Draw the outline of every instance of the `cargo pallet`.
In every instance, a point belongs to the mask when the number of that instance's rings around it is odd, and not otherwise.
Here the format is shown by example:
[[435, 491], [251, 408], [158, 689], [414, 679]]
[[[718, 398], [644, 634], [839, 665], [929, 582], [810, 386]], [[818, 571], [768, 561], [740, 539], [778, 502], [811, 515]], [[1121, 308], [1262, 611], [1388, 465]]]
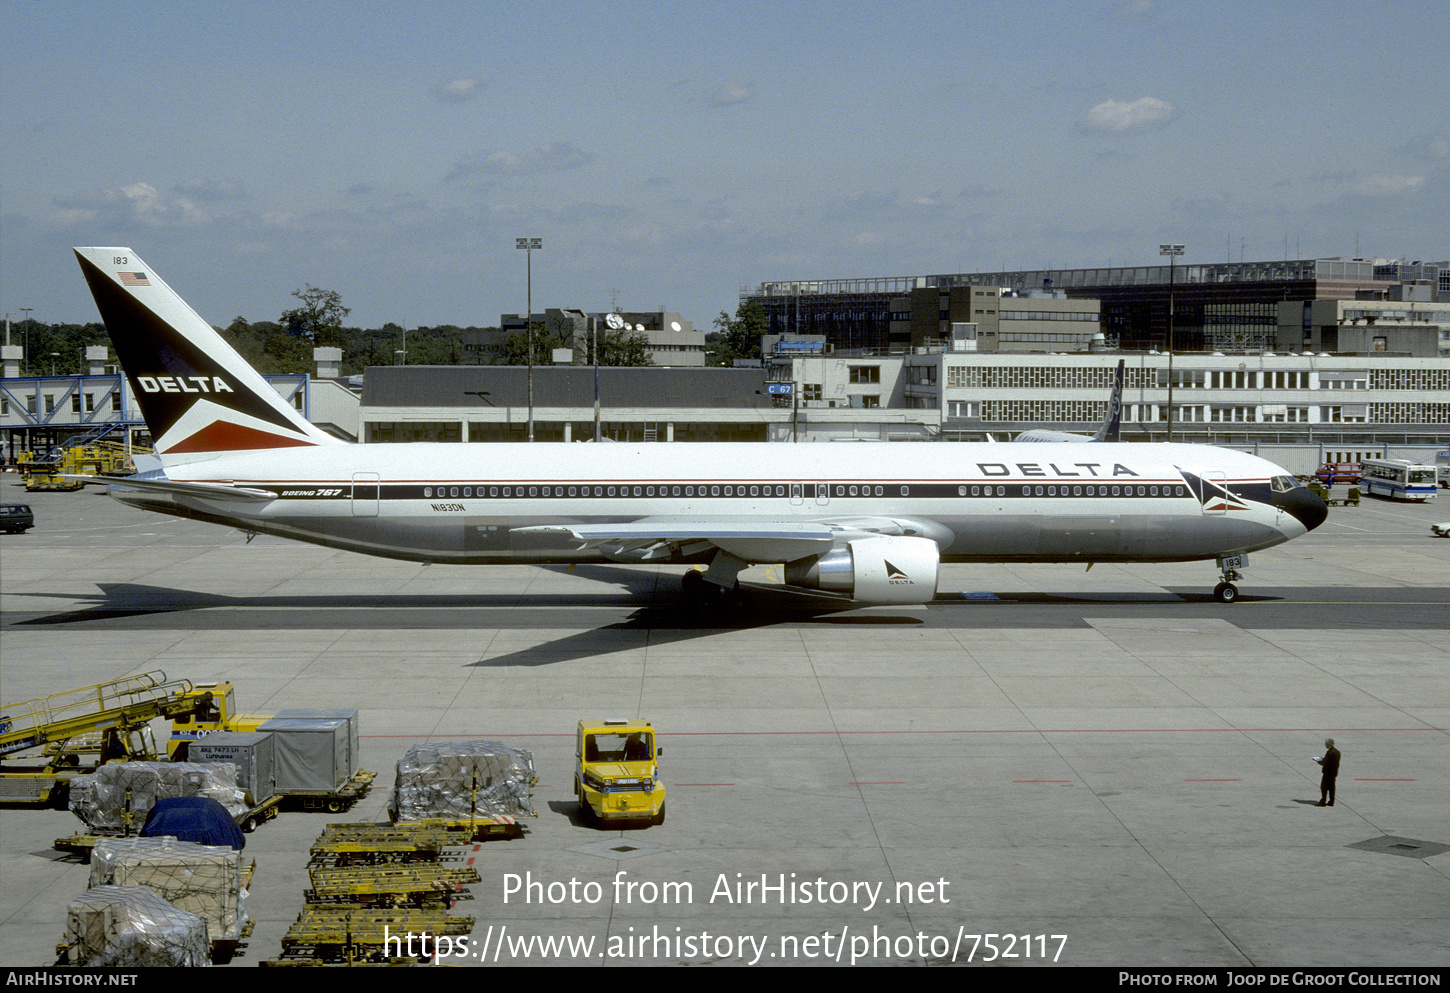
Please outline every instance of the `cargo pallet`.
[[289, 791], [279, 795], [290, 805], [296, 805], [307, 811], [324, 811], [330, 813], [338, 813], [348, 811], [369, 791], [377, 772], [362, 770], [354, 774], [350, 779], [337, 789], [332, 791]]
[[264, 965], [282, 965], [316, 963], [338, 963], [404, 961], [425, 961], [428, 957], [420, 955], [405, 959], [407, 937], [411, 934], [415, 942], [426, 934], [430, 940], [443, 936], [465, 938], [471, 934], [475, 921], [474, 917], [450, 917], [443, 910], [429, 909], [407, 910], [373, 910], [310, 905], [304, 909], [282, 940], [282, 956]]
[[[247, 940], [252, 936], [256, 920], [248, 918], [243, 924], [235, 937], [210, 939], [210, 959], [213, 964], [224, 965], [240, 954], [240, 950], [247, 947]], [[65, 966], [72, 964], [69, 960], [73, 945], [59, 944], [56, 947], [57, 959], [54, 965]], [[252, 879], [255, 875], [257, 863], [254, 858], [249, 866], [244, 867], [240, 886], [244, 891], [250, 889]], [[89, 862], [90, 848], [86, 848], [86, 857]], [[92, 848], [96, 838], [92, 836]]]
[[[88, 834], [78, 834], [63, 838], [56, 839], [52, 847], [56, 850], [67, 852], [78, 856], [86, 863], [90, 862], [92, 852], [97, 843], [104, 838], [130, 836], [130, 830], [123, 832], [103, 832]], [[258, 825], [277, 816], [282, 798], [274, 795], [273, 797], [239, 815], [236, 819], [238, 826], [246, 833], [252, 833]]]
[[457, 899], [464, 886], [480, 882], [478, 871], [472, 868], [430, 863], [396, 863], [391, 865], [344, 867], [313, 866], [308, 870], [313, 889], [304, 894], [309, 905], [353, 904], [374, 907], [434, 907], [445, 909]]

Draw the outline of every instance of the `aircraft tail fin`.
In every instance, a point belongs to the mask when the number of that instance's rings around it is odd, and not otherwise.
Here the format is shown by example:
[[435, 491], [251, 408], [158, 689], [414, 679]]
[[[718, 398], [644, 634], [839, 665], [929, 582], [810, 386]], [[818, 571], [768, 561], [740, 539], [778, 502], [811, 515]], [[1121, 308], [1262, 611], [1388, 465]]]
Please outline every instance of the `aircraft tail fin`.
[[337, 444], [342, 443], [307, 421], [288, 403], [172, 289], [128, 248], [82, 247], [74, 250], [156, 449], [166, 464], [177, 464], [221, 453]]
[[1117, 366], [1111, 394], [1107, 418], [1094, 436], [1094, 440], [1101, 442], [1116, 443], [1120, 441], [1120, 424], [1125, 376], [1125, 360], [1120, 359]]

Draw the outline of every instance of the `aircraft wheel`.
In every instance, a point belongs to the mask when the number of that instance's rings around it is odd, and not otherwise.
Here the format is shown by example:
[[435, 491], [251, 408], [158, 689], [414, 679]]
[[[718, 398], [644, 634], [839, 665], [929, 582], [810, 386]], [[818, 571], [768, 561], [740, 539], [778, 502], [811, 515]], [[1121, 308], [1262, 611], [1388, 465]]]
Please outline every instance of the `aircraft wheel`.
[[1221, 582], [1214, 589], [1214, 598], [1221, 603], [1230, 604], [1237, 601], [1239, 594], [1237, 588], [1233, 584], [1225, 582]]
[[692, 568], [681, 577], [681, 585], [682, 591], [687, 597], [694, 598], [702, 595], [705, 582], [703, 573]]

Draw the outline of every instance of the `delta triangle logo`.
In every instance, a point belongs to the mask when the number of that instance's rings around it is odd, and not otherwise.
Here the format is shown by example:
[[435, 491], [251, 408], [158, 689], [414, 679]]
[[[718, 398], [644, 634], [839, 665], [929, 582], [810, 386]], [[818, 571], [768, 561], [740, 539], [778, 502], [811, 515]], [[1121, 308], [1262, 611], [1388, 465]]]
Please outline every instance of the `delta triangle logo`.
[[289, 437], [216, 419], [206, 427], [165, 449], [165, 454], [183, 454], [195, 452], [220, 452], [316, 446], [312, 440], [294, 436]]
[[1229, 511], [1244, 511], [1250, 509], [1246, 503], [1234, 495], [1228, 488], [1226, 482], [1218, 482], [1201, 477], [1175, 466], [1201, 504], [1205, 513], [1223, 513]]
[[908, 575], [887, 560], [883, 560], [887, 573], [887, 578], [888, 582], [899, 583], [912, 583]]

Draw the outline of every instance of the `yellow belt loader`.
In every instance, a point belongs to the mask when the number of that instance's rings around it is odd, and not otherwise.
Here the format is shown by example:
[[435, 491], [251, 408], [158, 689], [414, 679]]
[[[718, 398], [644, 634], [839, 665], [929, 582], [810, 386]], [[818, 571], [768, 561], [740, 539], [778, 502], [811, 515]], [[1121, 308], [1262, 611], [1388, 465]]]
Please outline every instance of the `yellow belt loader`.
[[69, 778], [86, 774], [112, 760], [155, 760], [159, 755], [148, 723], [156, 718], [226, 720], [234, 697], [231, 683], [195, 684], [188, 680], [170, 680], [159, 670], [17, 703], [0, 703], [0, 802], [30, 804], [63, 803]]

